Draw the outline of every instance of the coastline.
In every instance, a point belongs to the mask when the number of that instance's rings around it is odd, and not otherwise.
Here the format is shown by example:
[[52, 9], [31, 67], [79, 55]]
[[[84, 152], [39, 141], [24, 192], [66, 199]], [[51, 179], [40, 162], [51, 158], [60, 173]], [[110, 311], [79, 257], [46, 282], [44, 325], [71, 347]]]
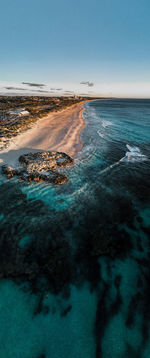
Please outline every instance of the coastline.
[[53, 112], [44, 117], [39, 119], [31, 128], [11, 139], [8, 147], [0, 152], [0, 161], [2, 164], [6, 163], [10, 165], [15, 164], [21, 154], [32, 152], [43, 151], [57, 151], [64, 152], [73, 157], [77, 152], [81, 150], [82, 146], [82, 142], [80, 140], [80, 134], [85, 125], [85, 122], [82, 114], [84, 110], [83, 104], [88, 101], [85, 100], [81, 102], [68, 107], [56, 112]]

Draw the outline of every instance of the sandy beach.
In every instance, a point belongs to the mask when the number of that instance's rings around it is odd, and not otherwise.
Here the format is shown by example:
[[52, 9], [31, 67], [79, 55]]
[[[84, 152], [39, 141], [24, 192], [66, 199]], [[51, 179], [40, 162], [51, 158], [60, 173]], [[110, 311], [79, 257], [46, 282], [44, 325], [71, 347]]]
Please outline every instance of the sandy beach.
[[16, 163], [18, 158], [21, 154], [26, 153], [33, 152], [39, 150], [43, 150], [47, 151], [52, 150], [57, 151], [61, 151], [66, 153], [73, 157], [77, 151], [79, 151], [82, 147], [82, 143], [80, 139], [80, 134], [85, 124], [82, 114], [84, 110], [83, 105], [84, 101], [64, 109], [60, 111], [51, 113], [39, 120], [34, 124], [32, 128], [22, 133], [16, 137], [11, 139], [7, 149], [0, 152], [0, 159], [1, 163], [14, 164]]

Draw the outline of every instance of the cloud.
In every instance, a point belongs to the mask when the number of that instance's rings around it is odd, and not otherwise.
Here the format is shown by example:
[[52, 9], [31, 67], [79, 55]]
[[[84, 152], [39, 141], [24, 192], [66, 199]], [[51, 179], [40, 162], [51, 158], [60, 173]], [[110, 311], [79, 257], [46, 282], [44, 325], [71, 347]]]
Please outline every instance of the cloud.
[[85, 85], [87, 85], [89, 87], [93, 87], [94, 85], [94, 83], [89, 81], [84, 81], [80, 82], [80, 84]]
[[46, 84], [34, 83], [26, 82], [22, 82], [22, 84], [28, 85], [32, 87], [44, 87], [45, 85]]
[[80, 96], [84, 96], [87, 97], [87, 93], [80, 93]]
[[51, 88], [52, 91], [59, 91], [63, 90], [63, 88]]
[[50, 93], [54, 91], [47, 90], [37, 89], [38, 90], [33, 89], [32, 90], [28, 90], [26, 91], [30, 91], [32, 95], [33, 92], [38, 93]]
[[33, 92], [40, 93], [52, 93], [55, 91], [40, 89], [36, 88], [38, 89], [29, 89], [17, 87], [9, 86], [7, 87], [3, 87], [7, 90], [12, 90], [31, 92], [32, 95]]
[[62, 97], [63, 95], [66, 96], [72, 96], [70, 97], [74, 96], [74, 92], [70, 91], [63, 91], [62, 93]]
[[26, 91], [26, 89], [24, 88], [10, 87], [4, 87], [5, 89], [10, 90], [17, 90]]
[[74, 93], [74, 92], [69, 90], [65, 90], [64, 93]]
[[42, 90], [34, 90], [34, 92], [39, 92], [42, 93], [40, 92], [45, 93], [50, 93], [52, 91]]

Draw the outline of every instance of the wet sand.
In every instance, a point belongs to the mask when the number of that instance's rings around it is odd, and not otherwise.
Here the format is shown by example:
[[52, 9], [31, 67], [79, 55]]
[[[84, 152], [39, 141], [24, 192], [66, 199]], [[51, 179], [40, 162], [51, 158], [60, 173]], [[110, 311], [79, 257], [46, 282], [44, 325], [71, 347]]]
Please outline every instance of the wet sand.
[[80, 139], [80, 135], [81, 131], [85, 125], [85, 122], [81, 112], [85, 111], [82, 105], [86, 102], [84, 101], [64, 109], [58, 112], [54, 112], [49, 114], [36, 122], [31, 129], [28, 130], [14, 138], [12, 138], [7, 148], [0, 152], [0, 160], [9, 164], [14, 164], [17, 160], [20, 155], [32, 151], [43, 150], [47, 151], [52, 150], [57, 151], [61, 151], [66, 153], [73, 157], [82, 147], [82, 143]]

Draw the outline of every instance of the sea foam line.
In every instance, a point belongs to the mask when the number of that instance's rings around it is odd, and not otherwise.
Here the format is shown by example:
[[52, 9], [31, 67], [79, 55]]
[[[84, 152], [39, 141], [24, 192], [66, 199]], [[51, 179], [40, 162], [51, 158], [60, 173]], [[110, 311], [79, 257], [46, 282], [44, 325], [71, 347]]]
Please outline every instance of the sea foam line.
[[100, 132], [100, 130], [97, 131], [97, 132], [100, 137], [104, 138], [104, 134]]
[[114, 124], [110, 121], [104, 120], [102, 121], [102, 125], [105, 129], [105, 127], [113, 125]]
[[123, 157], [118, 161], [112, 164], [103, 170], [102, 170], [100, 174], [102, 174], [113, 168], [117, 166], [122, 162], [131, 162], [131, 163], [143, 161], [148, 161], [148, 158], [139, 151], [141, 150], [137, 147], [131, 147], [130, 145], [126, 144], [126, 146], [128, 150], [125, 155], [124, 157]]
[[126, 144], [126, 146], [128, 150], [126, 153], [125, 157], [128, 162], [130, 161], [131, 162], [145, 161], [149, 159], [139, 151], [141, 150], [137, 147], [131, 147], [130, 145]]

